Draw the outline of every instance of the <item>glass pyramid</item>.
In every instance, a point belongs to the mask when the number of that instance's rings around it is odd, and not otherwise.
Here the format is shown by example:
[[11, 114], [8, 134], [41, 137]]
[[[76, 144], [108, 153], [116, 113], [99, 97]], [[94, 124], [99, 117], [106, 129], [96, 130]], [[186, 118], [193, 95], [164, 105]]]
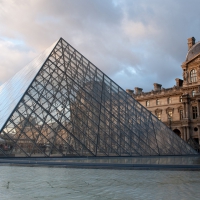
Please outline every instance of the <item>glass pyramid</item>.
[[9, 157], [55, 157], [84, 156], [137, 156], [160, 155], [182, 155], [197, 154], [193, 149], [133, 98], [69, 44], [61, 38], [18, 73], [11, 79], [0, 87], [0, 156]]

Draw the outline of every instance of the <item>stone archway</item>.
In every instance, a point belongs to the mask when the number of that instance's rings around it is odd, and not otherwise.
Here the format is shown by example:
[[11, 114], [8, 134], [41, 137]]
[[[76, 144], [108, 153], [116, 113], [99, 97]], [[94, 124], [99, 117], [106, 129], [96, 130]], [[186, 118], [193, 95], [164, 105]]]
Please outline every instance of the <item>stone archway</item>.
[[178, 129], [174, 129], [173, 132], [179, 136], [180, 137], [181, 137], [181, 133]]

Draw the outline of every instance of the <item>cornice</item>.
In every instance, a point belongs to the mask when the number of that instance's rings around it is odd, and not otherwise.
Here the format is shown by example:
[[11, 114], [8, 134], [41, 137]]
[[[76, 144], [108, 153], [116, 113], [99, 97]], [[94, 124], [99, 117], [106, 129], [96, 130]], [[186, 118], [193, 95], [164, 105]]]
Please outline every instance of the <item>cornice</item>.
[[[198, 54], [191, 59], [187, 61], [186, 61], [182, 63], [188, 65], [189, 63], [193, 61], [197, 58], [200, 57], [200, 53]], [[199, 60], [198, 59], [198, 61], [199, 61]]]
[[146, 100], [159, 98], [166, 97], [175, 96], [179, 95], [188, 94], [188, 92], [192, 89], [197, 89], [197, 91], [200, 85], [198, 84], [194, 84], [196, 85], [192, 85], [181, 87], [174, 86], [173, 88], [164, 89], [164, 88], [158, 91], [153, 91], [153, 90], [150, 92], [143, 92], [140, 94], [134, 94], [131, 96], [137, 100]]

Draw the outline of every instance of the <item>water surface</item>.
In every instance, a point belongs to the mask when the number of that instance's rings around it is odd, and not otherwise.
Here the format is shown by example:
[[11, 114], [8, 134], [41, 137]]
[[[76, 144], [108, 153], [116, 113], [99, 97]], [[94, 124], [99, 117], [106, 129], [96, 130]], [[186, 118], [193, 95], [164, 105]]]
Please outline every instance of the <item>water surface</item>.
[[84, 169], [57, 168], [43, 167], [24, 167], [0, 166], [0, 200], [13, 200], [20, 199], [24, 200], [31, 199], [42, 199], [46, 200], [61, 199], [93, 200], [102, 199], [122, 199], [126, 200], [131, 199], [145, 199], [149, 200], [164, 199], [177, 199], [181, 200], [196, 199], [200, 199], [200, 172], [196, 171], [167, 171], [133, 170], [118, 170]]

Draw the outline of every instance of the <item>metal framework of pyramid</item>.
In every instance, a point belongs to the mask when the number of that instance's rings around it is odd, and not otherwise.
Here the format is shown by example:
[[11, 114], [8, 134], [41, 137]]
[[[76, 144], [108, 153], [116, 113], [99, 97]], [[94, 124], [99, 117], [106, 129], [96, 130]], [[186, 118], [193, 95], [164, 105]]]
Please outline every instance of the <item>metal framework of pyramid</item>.
[[9, 157], [49, 157], [86, 156], [137, 156], [160, 155], [188, 155], [197, 153], [191, 147], [174, 133], [145, 108], [141, 105], [94, 65], [64, 40], [62, 38], [55, 43], [36, 58], [11, 79], [0, 87], [0, 156]]

